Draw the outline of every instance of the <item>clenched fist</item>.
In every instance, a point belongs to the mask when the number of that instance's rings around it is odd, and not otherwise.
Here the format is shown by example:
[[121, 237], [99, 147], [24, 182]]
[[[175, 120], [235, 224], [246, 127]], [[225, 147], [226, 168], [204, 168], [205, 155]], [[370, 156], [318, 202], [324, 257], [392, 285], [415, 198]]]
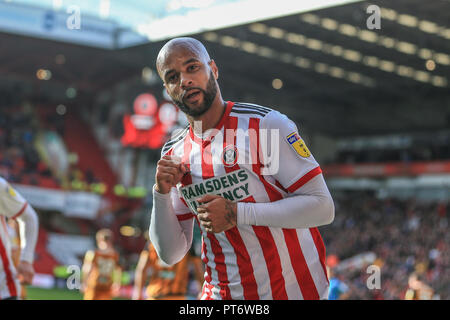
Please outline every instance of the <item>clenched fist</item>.
[[188, 172], [188, 168], [182, 163], [180, 158], [176, 156], [165, 155], [158, 161], [155, 179], [156, 181], [156, 191], [163, 194], [170, 192], [171, 188], [176, 186], [180, 182], [182, 177]]
[[199, 222], [204, 227], [207, 232], [219, 233], [233, 228], [237, 223], [237, 204], [229, 200], [217, 195], [206, 195], [197, 200], [201, 205], [197, 209]]

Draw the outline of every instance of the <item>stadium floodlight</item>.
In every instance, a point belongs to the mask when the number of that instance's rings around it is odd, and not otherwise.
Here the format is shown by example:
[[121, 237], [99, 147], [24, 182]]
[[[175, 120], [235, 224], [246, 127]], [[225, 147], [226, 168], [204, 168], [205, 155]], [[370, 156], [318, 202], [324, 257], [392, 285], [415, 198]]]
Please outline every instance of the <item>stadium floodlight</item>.
[[277, 78], [272, 81], [272, 85], [274, 89], [278, 90], [282, 88], [283, 86], [283, 82], [282, 80]]
[[66, 114], [67, 109], [65, 105], [61, 104], [59, 104], [56, 108], [56, 112], [58, 115], [62, 115], [61, 116]]
[[427, 60], [425, 65], [427, 70], [432, 71], [435, 69], [436, 65], [434, 61], [432, 60]]
[[52, 76], [52, 74], [50, 70], [44, 69], [38, 69], [36, 73], [36, 77], [40, 80], [50, 80]]
[[152, 84], [156, 77], [155, 73], [152, 69], [148, 67], [144, 67], [142, 70], [141, 77], [142, 81], [147, 84]]
[[75, 98], [77, 94], [77, 90], [74, 88], [72, 87], [68, 87], [70, 88], [67, 88], [66, 92], [66, 96], [71, 99]]

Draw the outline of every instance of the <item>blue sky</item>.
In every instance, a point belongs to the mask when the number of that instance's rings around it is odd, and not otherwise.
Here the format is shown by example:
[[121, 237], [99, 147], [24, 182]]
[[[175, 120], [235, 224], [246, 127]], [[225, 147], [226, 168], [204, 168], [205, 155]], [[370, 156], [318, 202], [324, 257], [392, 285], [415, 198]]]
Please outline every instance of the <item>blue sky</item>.
[[[170, 15], [180, 14], [184, 14], [190, 11], [198, 10], [198, 5], [204, 8], [210, 7], [221, 4], [241, 1], [239, 0], [109, 0], [109, 18], [118, 22], [122, 25], [132, 27], [144, 23], [149, 23], [155, 20], [166, 17]], [[61, 10], [63, 10], [72, 5], [76, 5], [80, 7], [82, 13], [96, 16], [100, 16], [102, 0], [1, 0], [5, 2], [28, 4], [51, 9], [55, 6]]]

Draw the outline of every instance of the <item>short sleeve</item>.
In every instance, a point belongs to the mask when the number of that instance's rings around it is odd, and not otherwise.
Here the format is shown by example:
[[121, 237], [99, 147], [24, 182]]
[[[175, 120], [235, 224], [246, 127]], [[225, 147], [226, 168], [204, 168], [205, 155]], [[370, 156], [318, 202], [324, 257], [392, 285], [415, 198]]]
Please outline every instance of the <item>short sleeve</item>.
[[[295, 123], [286, 116], [277, 111], [273, 110], [263, 118], [260, 125], [260, 144], [264, 167], [262, 173], [271, 175], [287, 190], [292, 193], [313, 178], [322, 172], [320, 167], [301, 136]], [[262, 136], [261, 132], [264, 132]]]
[[27, 201], [5, 180], [2, 178], [0, 178], [0, 214], [9, 218], [15, 218], [19, 216], [23, 213], [27, 205]]

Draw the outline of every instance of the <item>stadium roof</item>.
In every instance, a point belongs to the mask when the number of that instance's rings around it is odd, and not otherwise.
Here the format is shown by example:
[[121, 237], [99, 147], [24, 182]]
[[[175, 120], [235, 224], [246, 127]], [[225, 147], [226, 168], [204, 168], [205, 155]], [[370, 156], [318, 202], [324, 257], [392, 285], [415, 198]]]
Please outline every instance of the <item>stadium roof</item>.
[[[199, 33], [192, 35], [204, 42], [219, 67], [221, 88], [225, 99], [257, 103], [278, 108], [294, 119], [310, 133], [318, 133], [336, 137], [445, 129], [450, 127], [450, 96], [449, 92], [450, 48], [450, 2], [446, 0], [421, 1], [417, 0], [363, 1]], [[0, 70], [21, 79], [35, 79], [37, 68], [49, 68], [52, 72], [52, 84], [63, 86], [73, 86], [89, 95], [127, 79], [141, 77], [143, 68], [152, 68], [158, 51], [165, 41], [155, 41], [130, 48], [112, 51], [32, 38], [0, 34], [0, 46], [8, 50], [0, 50]], [[371, 14], [365, 10], [372, 4], [381, 8], [381, 29], [370, 30], [366, 23]], [[65, 64], [55, 64], [56, 55], [65, 55]]]
[[[79, 23], [83, 25], [79, 33], [83, 33], [92, 23], [91, 19], [95, 18], [101, 23], [114, 25], [120, 34], [125, 30], [136, 33], [142, 36], [138, 41], [142, 42], [162, 40], [184, 34], [189, 34], [208, 31], [226, 27], [288, 15], [346, 3], [356, 2], [361, 0], [325, 0], [303, 1], [281, 0], [275, 2], [268, 0], [134, 0], [121, 1], [101, 0], [79, 0], [75, 2], [65, 2], [61, 0], [2, 0], [9, 6], [3, 6], [4, 11], [11, 11], [15, 21], [31, 26], [30, 20], [41, 20], [41, 25], [34, 25], [32, 30], [27, 30], [31, 35], [44, 24], [47, 32], [59, 24], [65, 26], [65, 20], [72, 14], [76, 12], [79, 16]], [[68, 37], [58, 39], [65, 41], [77, 41], [73, 35]], [[33, 10], [34, 19], [26, 16], [26, 11]], [[101, 43], [84, 43], [90, 45], [101, 47]], [[55, 37], [52, 31], [46, 33], [49, 38]], [[0, 14], [1, 19], [9, 19], [8, 15]], [[121, 48], [129, 44], [122, 44], [114, 48]], [[0, 23], [0, 30], [4, 24], [4, 23]], [[105, 33], [103, 37], [109, 37]]]

